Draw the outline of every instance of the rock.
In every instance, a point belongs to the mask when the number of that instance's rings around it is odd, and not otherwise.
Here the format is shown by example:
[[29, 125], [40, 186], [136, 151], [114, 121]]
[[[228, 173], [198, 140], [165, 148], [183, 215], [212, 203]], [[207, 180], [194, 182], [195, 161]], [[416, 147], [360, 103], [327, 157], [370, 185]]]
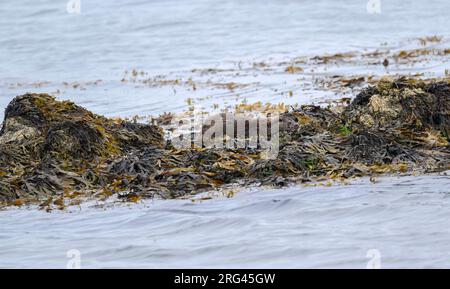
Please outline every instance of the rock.
[[[45, 195], [63, 188], [54, 181], [46, 181], [42, 182], [42, 178], [35, 178], [36, 170], [44, 170], [49, 176], [64, 179], [65, 175], [56, 177], [55, 167], [76, 172], [89, 167], [88, 162], [99, 163], [113, 158], [148, 145], [163, 147], [165, 143], [161, 129], [155, 126], [130, 123], [125, 121], [117, 123], [112, 120], [94, 114], [87, 110], [68, 101], [58, 101], [53, 97], [46, 94], [27, 94], [14, 98], [6, 109], [4, 122], [0, 134], [0, 164], [9, 171], [3, 178], [11, 178], [10, 182], [2, 180], [4, 189], [0, 194], [0, 199], [9, 200], [15, 196], [39, 195], [41, 191]], [[15, 190], [11, 186], [12, 180], [17, 178], [21, 179]]]
[[58, 200], [58, 208], [64, 208], [64, 198], [70, 199], [70, 203], [77, 203], [90, 198], [104, 199], [116, 194], [124, 200], [137, 201], [144, 197], [176, 198], [219, 187], [225, 184], [239, 181], [244, 184], [257, 183], [278, 186], [286, 185], [292, 180], [308, 181], [322, 178], [339, 179], [355, 176], [404, 172], [415, 169], [426, 172], [448, 170], [450, 166], [450, 86], [448, 81], [426, 81], [404, 78], [394, 80], [384, 80], [363, 90], [342, 112], [311, 105], [288, 111], [279, 116], [279, 154], [273, 159], [264, 159], [265, 151], [258, 148], [193, 148], [177, 149], [163, 139], [164, 131], [158, 126], [105, 118], [67, 101], [58, 101], [46, 94], [27, 94], [17, 97], [8, 105], [0, 135], [0, 202], [11, 204], [16, 200], [37, 203], [54, 198]]

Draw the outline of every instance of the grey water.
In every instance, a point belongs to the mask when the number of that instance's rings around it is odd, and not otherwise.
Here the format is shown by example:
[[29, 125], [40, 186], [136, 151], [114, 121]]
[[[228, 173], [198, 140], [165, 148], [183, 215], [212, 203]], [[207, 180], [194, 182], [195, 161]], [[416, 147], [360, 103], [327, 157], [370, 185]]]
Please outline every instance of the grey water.
[[[125, 72], [134, 69], [145, 71], [149, 76], [190, 77], [193, 69], [210, 68], [224, 69], [240, 67], [241, 64], [351, 51], [373, 51], [381, 46], [400, 50], [409, 39], [435, 35], [442, 36], [444, 41], [450, 37], [450, 2], [445, 0], [416, 1], [410, 0], [381, 0], [381, 14], [368, 14], [365, 0], [338, 1], [266, 0], [229, 1], [211, 0], [109, 0], [101, 1], [81, 0], [81, 13], [68, 13], [65, 0], [18, 0], [0, 2], [0, 115], [14, 96], [27, 92], [48, 92], [60, 99], [70, 99], [96, 112], [109, 116], [156, 115], [165, 111], [184, 111], [187, 97], [211, 98], [225, 107], [241, 97], [255, 101], [262, 99], [273, 102], [293, 101], [275, 93], [278, 88], [286, 86], [286, 76], [281, 74], [256, 75], [216, 74], [216, 80], [225, 82], [238, 78], [249, 83], [257, 79], [263, 89], [250, 92], [241, 90], [229, 94], [217, 89], [190, 90], [176, 87], [151, 87], [122, 82]], [[91, 204], [61, 212], [46, 213], [35, 208], [12, 208], [0, 212], [0, 267], [42, 267], [65, 268], [72, 258], [66, 256], [71, 249], [79, 253], [81, 267], [263, 267], [366, 268], [372, 261], [384, 268], [415, 267], [450, 267], [450, 233], [448, 222], [450, 215], [450, 178], [446, 175], [382, 177], [374, 184], [365, 179], [355, 180], [349, 185], [306, 187], [298, 185], [283, 189], [243, 188], [232, 198], [215, 198], [205, 201], [179, 200], [156, 200], [130, 205], [123, 204], [100, 207]], [[386, 74], [382, 67], [362, 66], [358, 67], [331, 67], [329, 73], [352, 74]], [[334, 93], [312, 91], [295, 97], [295, 102], [308, 103], [335, 97]], [[422, 67], [411, 67], [408, 71], [441, 74], [450, 64], [446, 62], [438, 65], [430, 63]], [[91, 82], [101, 80], [100, 84], [77, 89], [66, 84]]]
[[65, 268], [70, 266], [73, 256], [69, 254], [75, 250], [80, 268], [116, 268], [121, 267], [176, 268], [372, 268], [372, 263], [381, 268], [433, 268], [450, 267], [450, 230], [448, 223], [450, 212], [450, 178], [446, 175], [428, 175], [423, 176], [382, 177], [374, 184], [367, 179], [356, 179], [348, 185], [336, 184], [330, 187], [311, 187], [293, 186], [286, 189], [269, 189], [251, 188], [240, 191], [232, 198], [219, 197], [204, 201], [180, 200], [147, 200], [140, 204], [124, 205], [119, 204], [112, 207], [96, 208], [94, 204], [71, 208], [70, 211], [48, 213], [34, 209], [11, 209], [0, 212], [1, 227], [0, 236], [0, 267]]
[[[0, 2], [0, 118], [3, 118], [3, 109], [15, 95], [27, 92], [48, 92], [56, 95], [61, 99], [70, 99], [96, 112], [109, 116], [155, 115], [166, 111], [177, 112], [186, 109], [186, 98], [219, 96], [222, 91], [200, 90], [191, 92], [179, 87], [175, 93], [173, 87], [137, 87], [133, 84], [120, 82], [125, 72], [134, 69], [146, 71], [150, 76], [174, 74], [185, 79], [192, 77], [190, 70], [205, 68], [226, 68], [239, 66], [243, 63], [306, 56], [378, 49], [382, 43], [390, 49], [402, 49], [402, 42], [412, 38], [437, 35], [449, 40], [450, 19], [445, 11], [450, 11], [450, 2], [445, 0], [370, 0], [381, 2], [381, 14], [370, 14], [367, 10], [368, 0], [333, 1], [325, 0], [228, 0], [106, 0], [102, 1], [82, 0], [80, 13], [68, 13], [66, 7], [68, 0], [19, 0]], [[263, 100], [277, 103], [281, 99], [270, 90], [264, 90], [255, 96], [243, 91], [237, 91], [252, 101]], [[286, 86], [282, 80], [271, 75], [261, 80], [265, 87], [280, 89]], [[74, 89], [61, 83], [102, 80], [101, 84]], [[366, 75], [385, 73], [376, 66], [362, 67]], [[214, 98], [215, 102], [226, 105], [234, 102], [235, 94], [226, 99]], [[304, 103], [317, 98], [316, 92], [295, 100]], [[341, 68], [334, 70], [328, 69], [329, 73], [350, 74], [354, 73], [352, 69], [343, 72]], [[431, 63], [426, 69], [443, 73], [445, 67], [435, 67]], [[234, 81], [234, 79], [218, 74], [216, 81]], [[250, 73], [244, 82], [261, 81]], [[411, 68], [411, 72], [422, 72], [423, 68], [416, 70]]]

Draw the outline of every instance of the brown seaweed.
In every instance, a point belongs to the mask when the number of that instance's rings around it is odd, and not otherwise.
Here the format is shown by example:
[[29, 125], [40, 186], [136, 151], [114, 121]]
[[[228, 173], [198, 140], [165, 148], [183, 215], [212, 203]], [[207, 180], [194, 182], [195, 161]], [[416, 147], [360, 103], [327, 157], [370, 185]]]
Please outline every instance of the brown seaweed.
[[352, 102], [341, 111], [311, 105], [289, 110], [280, 115], [280, 138], [279, 153], [275, 159], [269, 160], [262, 157], [262, 151], [254, 148], [230, 149], [194, 148], [186, 149], [175, 149], [164, 137], [164, 130], [159, 126], [105, 118], [67, 101], [59, 101], [46, 94], [26, 94], [15, 98], [6, 108], [3, 126], [0, 132], [0, 202], [19, 205], [30, 202], [42, 203], [46, 209], [55, 206], [63, 210], [65, 202], [76, 204], [78, 199], [98, 198], [104, 199], [114, 195], [133, 202], [150, 197], [177, 198], [216, 188], [238, 181], [245, 184], [259, 183], [267, 185], [283, 186], [293, 181], [309, 181], [319, 177], [345, 179], [354, 176], [414, 171], [432, 172], [450, 169], [450, 83], [444, 80], [417, 80], [406, 77], [394, 80], [381, 80], [374, 86], [370, 86], [357, 95]]

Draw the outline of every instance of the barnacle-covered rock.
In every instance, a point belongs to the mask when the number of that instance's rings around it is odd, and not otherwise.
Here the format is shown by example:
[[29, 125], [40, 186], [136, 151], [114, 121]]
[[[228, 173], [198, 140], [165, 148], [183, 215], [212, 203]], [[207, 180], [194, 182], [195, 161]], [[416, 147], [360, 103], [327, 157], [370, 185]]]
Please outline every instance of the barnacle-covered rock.
[[405, 78], [401, 78], [393, 81], [389, 80], [382, 80], [375, 86], [366, 89], [358, 95], [344, 113], [344, 117], [349, 125], [361, 130], [368, 129], [374, 130], [383, 129], [399, 129], [403, 128], [416, 131], [420, 131], [434, 129], [441, 131], [444, 137], [448, 139], [450, 130], [450, 83], [447, 81], [423, 81]]

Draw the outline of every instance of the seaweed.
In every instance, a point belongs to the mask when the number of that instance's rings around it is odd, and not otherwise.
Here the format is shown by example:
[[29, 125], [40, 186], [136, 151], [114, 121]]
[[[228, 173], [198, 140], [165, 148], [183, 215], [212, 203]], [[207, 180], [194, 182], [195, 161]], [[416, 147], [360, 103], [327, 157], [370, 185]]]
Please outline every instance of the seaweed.
[[[164, 139], [164, 131], [160, 126], [107, 118], [93, 113], [69, 101], [58, 101], [53, 97], [46, 94], [27, 94], [14, 98], [6, 109], [0, 136], [0, 202], [16, 206], [36, 202], [48, 211], [53, 208], [64, 209], [68, 204], [76, 205], [87, 199], [96, 198], [103, 200], [113, 196], [131, 202], [137, 202], [144, 198], [178, 198], [218, 188], [238, 181], [242, 184], [258, 184], [283, 186], [295, 181], [307, 182], [317, 179], [344, 179], [356, 176], [417, 171], [428, 172], [448, 170], [450, 166], [450, 83], [445, 80], [420, 80], [402, 77], [398, 79], [382, 79], [377, 83], [362, 90], [350, 104], [339, 110], [310, 105], [287, 109], [279, 117], [279, 152], [275, 159], [265, 159], [262, 148], [212, 148], [194, 147], [182, 149], [174, 148], [170, 140]], [[161, 124], [166, 123], [174, 116], [167, 114], [155, 122]]]

